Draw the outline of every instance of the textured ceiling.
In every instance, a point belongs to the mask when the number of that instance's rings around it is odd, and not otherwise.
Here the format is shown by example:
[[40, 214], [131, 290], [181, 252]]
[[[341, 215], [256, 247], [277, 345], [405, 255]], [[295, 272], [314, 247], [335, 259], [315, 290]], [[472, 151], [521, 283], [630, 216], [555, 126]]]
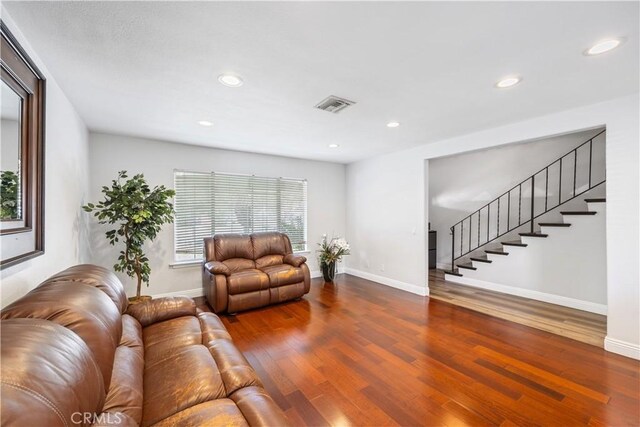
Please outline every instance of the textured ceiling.
[[[92, 130], [247, 151], [343, 162], [348, 162], [457, 135], [637, 92], [639, 68], [638, 2], [496, 2], [490, 3], [356, 2], [2, 2], [4, 6]], [[626, 36], [626, 42], [616, 50], [594, 58], [581, 53], [596, 41], [609, 36]], [[355, 100], [358, 104], [336, 115], [312, 108], [329, 94]], [[234, 89], [220, 85], [215, 77], [229, 70], [244, 77], [244, 87]], [[513, 72], [525, 77], [521, 84], [505, 91], [492, 87], [498, 79]], [[390, 129], [384, 125], [392, 119], [401, 122], [400, 128]], [[211, 120], [215, 125], [207, 129], [196, 124], [200, 120]], [[326, 147], [332, 143], [341, 145], [337, 150]]]

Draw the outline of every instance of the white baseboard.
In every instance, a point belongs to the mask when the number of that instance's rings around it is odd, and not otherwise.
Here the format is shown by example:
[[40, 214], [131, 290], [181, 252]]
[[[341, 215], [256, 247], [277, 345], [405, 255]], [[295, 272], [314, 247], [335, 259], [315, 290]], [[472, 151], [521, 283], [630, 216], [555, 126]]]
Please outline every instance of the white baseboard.
[[581, 310], [603, 315], [607, 315], [607, 306], [603, 304], [595, 303], [562, 296], [555, 295], [532, 290], [503, 285], [465, 277], [460, 277], [448, 274], [445, 276], [447, 281], [503, 293], [532, 299]]
[[451, 264], [449, 263], [436, 263], [436, 268], [442, 270], [450, 270], [451, 268]]
[[429, 292], [428, 288], [407, 283], [366, 272], [350, 268], [346, 268], [346, 273], [355, 276], [378, 283], [395, 288], [415, 294], [422, 296], [428, 296]]
[[153, 298], [170, 297], [181, 296], [186, 296], [192, 298], [199, 297], [204, 295], [203, 288], [202, 287], [198, 288], [179, 291], [165, 293], [157, 294], [152, 295]]
[[604, 342], [604, 346], [607, 351], [625, 356], [631, 358], [635, 359], [640, 360], [640, 345], [631, 343], [624, 341], [612, 338], [606, 336]]

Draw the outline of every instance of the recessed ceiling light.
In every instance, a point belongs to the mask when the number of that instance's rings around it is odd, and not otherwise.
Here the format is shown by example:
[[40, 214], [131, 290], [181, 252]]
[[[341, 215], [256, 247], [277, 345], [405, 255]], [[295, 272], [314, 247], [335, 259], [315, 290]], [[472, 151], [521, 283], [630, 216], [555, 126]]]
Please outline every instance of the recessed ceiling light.
[[590, 56], [595, 55], [601, 54], [613, 50], [621, 44], [621, 39], [608, 39], [599, 42], [587, 50], [585, 54]]
[[218, 77], [218, 81], [222, 84], [229, 87], [239, 87], [243, 85], [243, 82], [242, 78], [236, 75], [232, 74], [224, 73], [226, 74], [222, 74]]
[[523, 80], [519, 77], [511, 76], [513, 77], [507, 77], [497, 82], [495, 86], [498, 88], [506, 88], [511, 87], [521, 82]]
[[331, 148], [337, 148], [340, 146], [337, 144], [329, 144], [328, 147]]
[[202, 126], [209, 127], [213, 126], [213, 123], [209, 121], [203, 120], [202, 121], [198, 121], [198, 125], [199, 124]]
[[395, 121], [394, 121], [387, 123], [387, 125], [386, 126], [390, 128], [395, 128], [400, 126], [400, 123]]

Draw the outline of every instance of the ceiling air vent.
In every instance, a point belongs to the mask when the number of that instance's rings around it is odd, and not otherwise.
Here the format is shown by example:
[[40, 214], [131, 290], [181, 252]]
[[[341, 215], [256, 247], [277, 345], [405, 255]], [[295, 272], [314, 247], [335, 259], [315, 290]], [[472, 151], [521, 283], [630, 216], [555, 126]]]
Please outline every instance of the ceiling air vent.
[[356, 103], [355, 102], [342, 98], [337, 97], [332, 95], [328, 97], [316, 105], [315, 104], [315, 108], [316, 108], [333, 113], [337, 113], [346, 108]]

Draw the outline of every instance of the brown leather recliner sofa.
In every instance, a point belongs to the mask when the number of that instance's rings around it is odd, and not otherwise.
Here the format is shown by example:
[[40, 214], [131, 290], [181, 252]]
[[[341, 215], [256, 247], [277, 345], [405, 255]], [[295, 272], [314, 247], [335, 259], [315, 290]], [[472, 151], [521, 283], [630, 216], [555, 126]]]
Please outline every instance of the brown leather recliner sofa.
[[215, 314], [198, 310], [193, 300], [185, 297], [161, 298], [145, 303], [129, 305], [122, 285], [114, 274], [100, 266], [83, 265], [69, 268], [51, 278], [1, 311], [1, 426], [66, 426], [81, 425], [140, 426], [251, 425], [278, 426], [288, 424], [283, 413], [266, 393], [255, 372], [237, 348], [220, 320]]
[[214, 312], [219, 313], [227, 312], [232, 313], [299, 298], [310, 291], [310, 273], [304, 256], [298, 256], [293, 254], [290, 240], [286, 234], [274, 232], [247, 234], [218, 234], [204, 240], [203, 285], [205, 295]]

